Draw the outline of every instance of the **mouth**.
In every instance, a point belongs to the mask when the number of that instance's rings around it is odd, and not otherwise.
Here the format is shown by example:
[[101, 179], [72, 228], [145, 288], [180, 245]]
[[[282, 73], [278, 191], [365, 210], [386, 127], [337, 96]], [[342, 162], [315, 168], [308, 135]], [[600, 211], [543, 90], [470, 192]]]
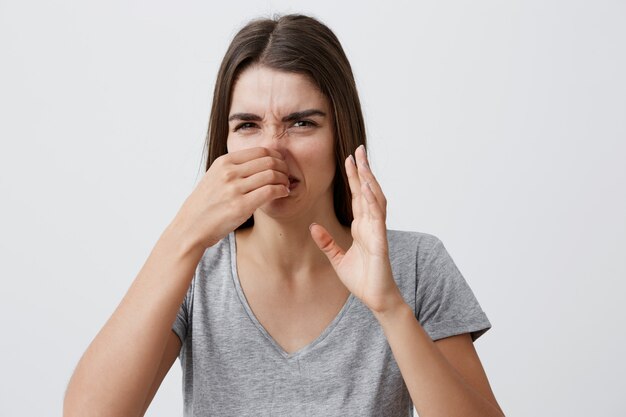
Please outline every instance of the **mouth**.
[[289, 177], [288, 175], [289, 185], [289, 190], [291, 190], [295, 188], [300, 181], [296, 178], [290, 175]]

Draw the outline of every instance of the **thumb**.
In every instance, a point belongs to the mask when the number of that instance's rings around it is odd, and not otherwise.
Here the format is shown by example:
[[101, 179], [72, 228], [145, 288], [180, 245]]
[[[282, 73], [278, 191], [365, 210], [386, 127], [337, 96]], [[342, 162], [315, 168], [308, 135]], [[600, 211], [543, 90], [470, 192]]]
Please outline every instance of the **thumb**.
[[316, 223], [312, 223], [309, 227], [311, 235], [318, 248], [325, 253], [334, 268], [338, 267], [345, 253], [345, 252], [335, 241], [328, 231], [322, 226]]

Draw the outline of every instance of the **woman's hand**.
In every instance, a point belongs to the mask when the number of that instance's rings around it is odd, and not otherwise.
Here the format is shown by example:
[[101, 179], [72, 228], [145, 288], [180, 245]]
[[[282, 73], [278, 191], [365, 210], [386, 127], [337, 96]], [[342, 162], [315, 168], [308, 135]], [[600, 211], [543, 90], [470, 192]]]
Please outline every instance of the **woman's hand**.
[[180, 232], [189, 237], [193, 246], [200, 245], [204, 248], [212, 246], [247, 220], [257, 208], [274, 199], [286, 197], [289, 193], [288, 167], [283, 157], [278, 151], [261, 147], [255, 147], [225, 154], [217, 158], [207, 171], [192, 193], [187, 198], [172, 223], [173, 227], [179, 227]]
[[323, 226], [316, 224], [311, 225], [311, 234], [318, 247], [325, 253], [344, 285], [369, 308], [375, 313], [384, 312], [404, 301], [400, 292], [393, 278], [388, 252], [388, 246], [386, 230], [386, 199], [379, 184], [370, 169], [364, 147], [362, 144], [355, 150], [356, 164], [352, 156], [346, 158], [345, 165], [352, 196], [352, 206], [354, 219], [351, 225], [351, 232], [353, 239], [352, 245], [346, 252], [341, 248]]

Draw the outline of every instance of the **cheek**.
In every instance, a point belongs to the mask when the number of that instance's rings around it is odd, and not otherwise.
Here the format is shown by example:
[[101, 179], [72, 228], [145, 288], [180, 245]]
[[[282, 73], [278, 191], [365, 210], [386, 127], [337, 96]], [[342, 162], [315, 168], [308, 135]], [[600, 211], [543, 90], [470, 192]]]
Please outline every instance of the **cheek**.
[[227, 144], [226, 142], [228, 152], [233, 152], [245, 149], [246, 147], [243, 141], [237, 139], [233, 137], [229, 136], [227, 139]]
[[334, 153], [334, 148], [329, 147], [322, 149], [317, 149], [313, 152], [308, 155], [308, 160], [311, 167], [318, 175], [322, 175], [326, 177], [333, 178], [335, 174], [336, 166], [335, 158]]

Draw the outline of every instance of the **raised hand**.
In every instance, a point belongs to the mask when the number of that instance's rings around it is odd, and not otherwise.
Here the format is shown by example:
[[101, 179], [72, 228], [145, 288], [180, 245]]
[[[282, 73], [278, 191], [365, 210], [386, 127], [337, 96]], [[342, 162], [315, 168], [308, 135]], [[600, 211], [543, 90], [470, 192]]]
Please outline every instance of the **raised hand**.
[[213, 245], [248, 219], [257, 208], [274, 199], [285, 197], [289, 195], [288, 167], [279, 151], [262, 147], [256, 147], [228, 153], [217, 158], [207, 171], [192, 193], [187, 198], [174, 219], [173, 223], [182, 228], [184, 234], [189, 236], [193, 243], [201, 245], [205, 248]]
[[310, 227], [312, 237], [318, 246], [326, 255], [345, 286], [368, 307], [374, 312], [383, 312], [404, 300], [393, 278], [389, 259], [386, 229], [386, 199], [379, 184], [369, 167], [364, 146], [360, 145], [355, 152], [356, 162], [351, 155], [344, 161], [352, 196], [352, 206], [354, 219], [351, 225], [351, 232], [353, 239], [352, 246], [346, 251], [338, 245], [326, 229], [317, 223]]

